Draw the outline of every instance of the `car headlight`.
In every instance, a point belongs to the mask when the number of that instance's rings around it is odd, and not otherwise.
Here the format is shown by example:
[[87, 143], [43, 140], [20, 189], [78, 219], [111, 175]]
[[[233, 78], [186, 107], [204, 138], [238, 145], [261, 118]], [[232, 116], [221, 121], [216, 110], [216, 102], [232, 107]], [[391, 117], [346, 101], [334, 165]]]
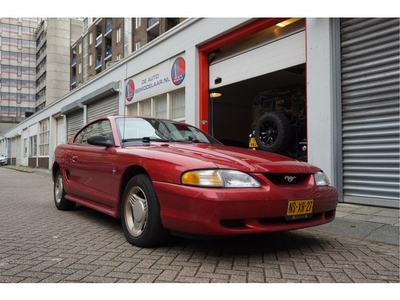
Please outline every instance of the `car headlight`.
[[206, 187], [227, 187], [231, 188], [256, 187], [261, 187], [260, 183], [253, 177], [245, 173], [239, 171], [233, 170], [195, 170], [193, 171], [189, 171], [184, 173], [181, 178], [182, 184]]
[[317, 186], [326, 186], [330, 185], [330, 182], [327, 176], [323, 171], [320, 171], [314, 174], [315, 182]]

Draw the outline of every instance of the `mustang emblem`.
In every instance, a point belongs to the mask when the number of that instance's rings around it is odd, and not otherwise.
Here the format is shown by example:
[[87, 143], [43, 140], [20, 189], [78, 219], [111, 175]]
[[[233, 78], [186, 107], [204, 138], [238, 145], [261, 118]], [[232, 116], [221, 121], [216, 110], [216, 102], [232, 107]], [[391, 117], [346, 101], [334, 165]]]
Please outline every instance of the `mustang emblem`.
[[290, 183], [292, 183], [295, 178], [296, 180], [297, 176], [285, 176], [284, 179], [285, 180], [289, 182]]

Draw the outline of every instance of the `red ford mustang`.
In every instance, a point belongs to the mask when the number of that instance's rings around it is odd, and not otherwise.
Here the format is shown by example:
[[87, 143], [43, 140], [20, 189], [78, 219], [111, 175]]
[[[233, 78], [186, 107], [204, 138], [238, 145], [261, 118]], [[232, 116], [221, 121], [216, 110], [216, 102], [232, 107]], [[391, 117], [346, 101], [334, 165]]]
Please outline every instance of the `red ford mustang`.
[[76, 203], [83, 205], [122, 220], [122, 227], [128, 243], [142, 247], [154, 247], [164, 244], [171, 233], [198, 236], [215, 236], [249, 234], [291, 230], [324, 224], [334, 220], [338, 196], [336, 189], [329, 185], [329, 181], [323, 171], [317, 167], [276, 154], [253, 150], [224, 146], [212, 137], [190, 125], [168, 120], [126, 116], [111, 116], [94, 120], [83, 127], [68, 143], [58, 146], [55, 151], [55, 160], [52, 169], [54, 185], [54, 198], [56, 207], [61, 210], [73, 209]]

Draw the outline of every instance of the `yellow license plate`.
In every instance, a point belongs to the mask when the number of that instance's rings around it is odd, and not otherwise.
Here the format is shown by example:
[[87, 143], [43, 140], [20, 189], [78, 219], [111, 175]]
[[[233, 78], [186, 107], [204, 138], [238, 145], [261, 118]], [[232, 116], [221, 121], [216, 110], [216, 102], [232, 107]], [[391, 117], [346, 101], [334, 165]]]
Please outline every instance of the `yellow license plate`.
[[287, 204], [287, 208], [286, 215], [287, 217], [298, 216], [302, 216], [312, 214], [313, 210], [313, 208], [314, 200], [310, 199], [306, 199], [304, 200], [289, 200]]
[[249, 148], [258, 148], [258, 145], [256, 141], [255, 137], [251, 137], [249, 141]]

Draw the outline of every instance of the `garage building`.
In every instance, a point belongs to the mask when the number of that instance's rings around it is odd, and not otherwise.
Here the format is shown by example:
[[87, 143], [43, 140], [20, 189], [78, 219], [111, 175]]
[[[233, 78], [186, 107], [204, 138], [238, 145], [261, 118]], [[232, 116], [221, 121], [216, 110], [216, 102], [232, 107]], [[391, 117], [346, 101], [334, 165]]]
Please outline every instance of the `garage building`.
[[[85, 123], [104, 114], [126, 114], [169, 118], [194, 124], [227, 144], [249, 148], [249, 137], [263, 126], [256, 123], [265, 112], [281, 111], [289, 114], [291, 133], [285, 140], [288, 155], [310, 162], [322, 168], [329, 176], [334, 186], [338, 188], [342, 202], [391, 207], [399, 207], [400, 198], [399, 153], [400, 138], [399, 117], [399, 19], [381, 18], [359, 19], [295, 18], [285, 19], [206, 18], [202, 19], [188, 19], [149, 44], [120, 61], [88, 82], [6, 132], [0, 138], [0, 152], [6, 153], [10, 164], [51, 168], [52, 154], [57, 145], [66, 141]], [[218, 93], [220, 97], [212, 97], [211, 93]]]

